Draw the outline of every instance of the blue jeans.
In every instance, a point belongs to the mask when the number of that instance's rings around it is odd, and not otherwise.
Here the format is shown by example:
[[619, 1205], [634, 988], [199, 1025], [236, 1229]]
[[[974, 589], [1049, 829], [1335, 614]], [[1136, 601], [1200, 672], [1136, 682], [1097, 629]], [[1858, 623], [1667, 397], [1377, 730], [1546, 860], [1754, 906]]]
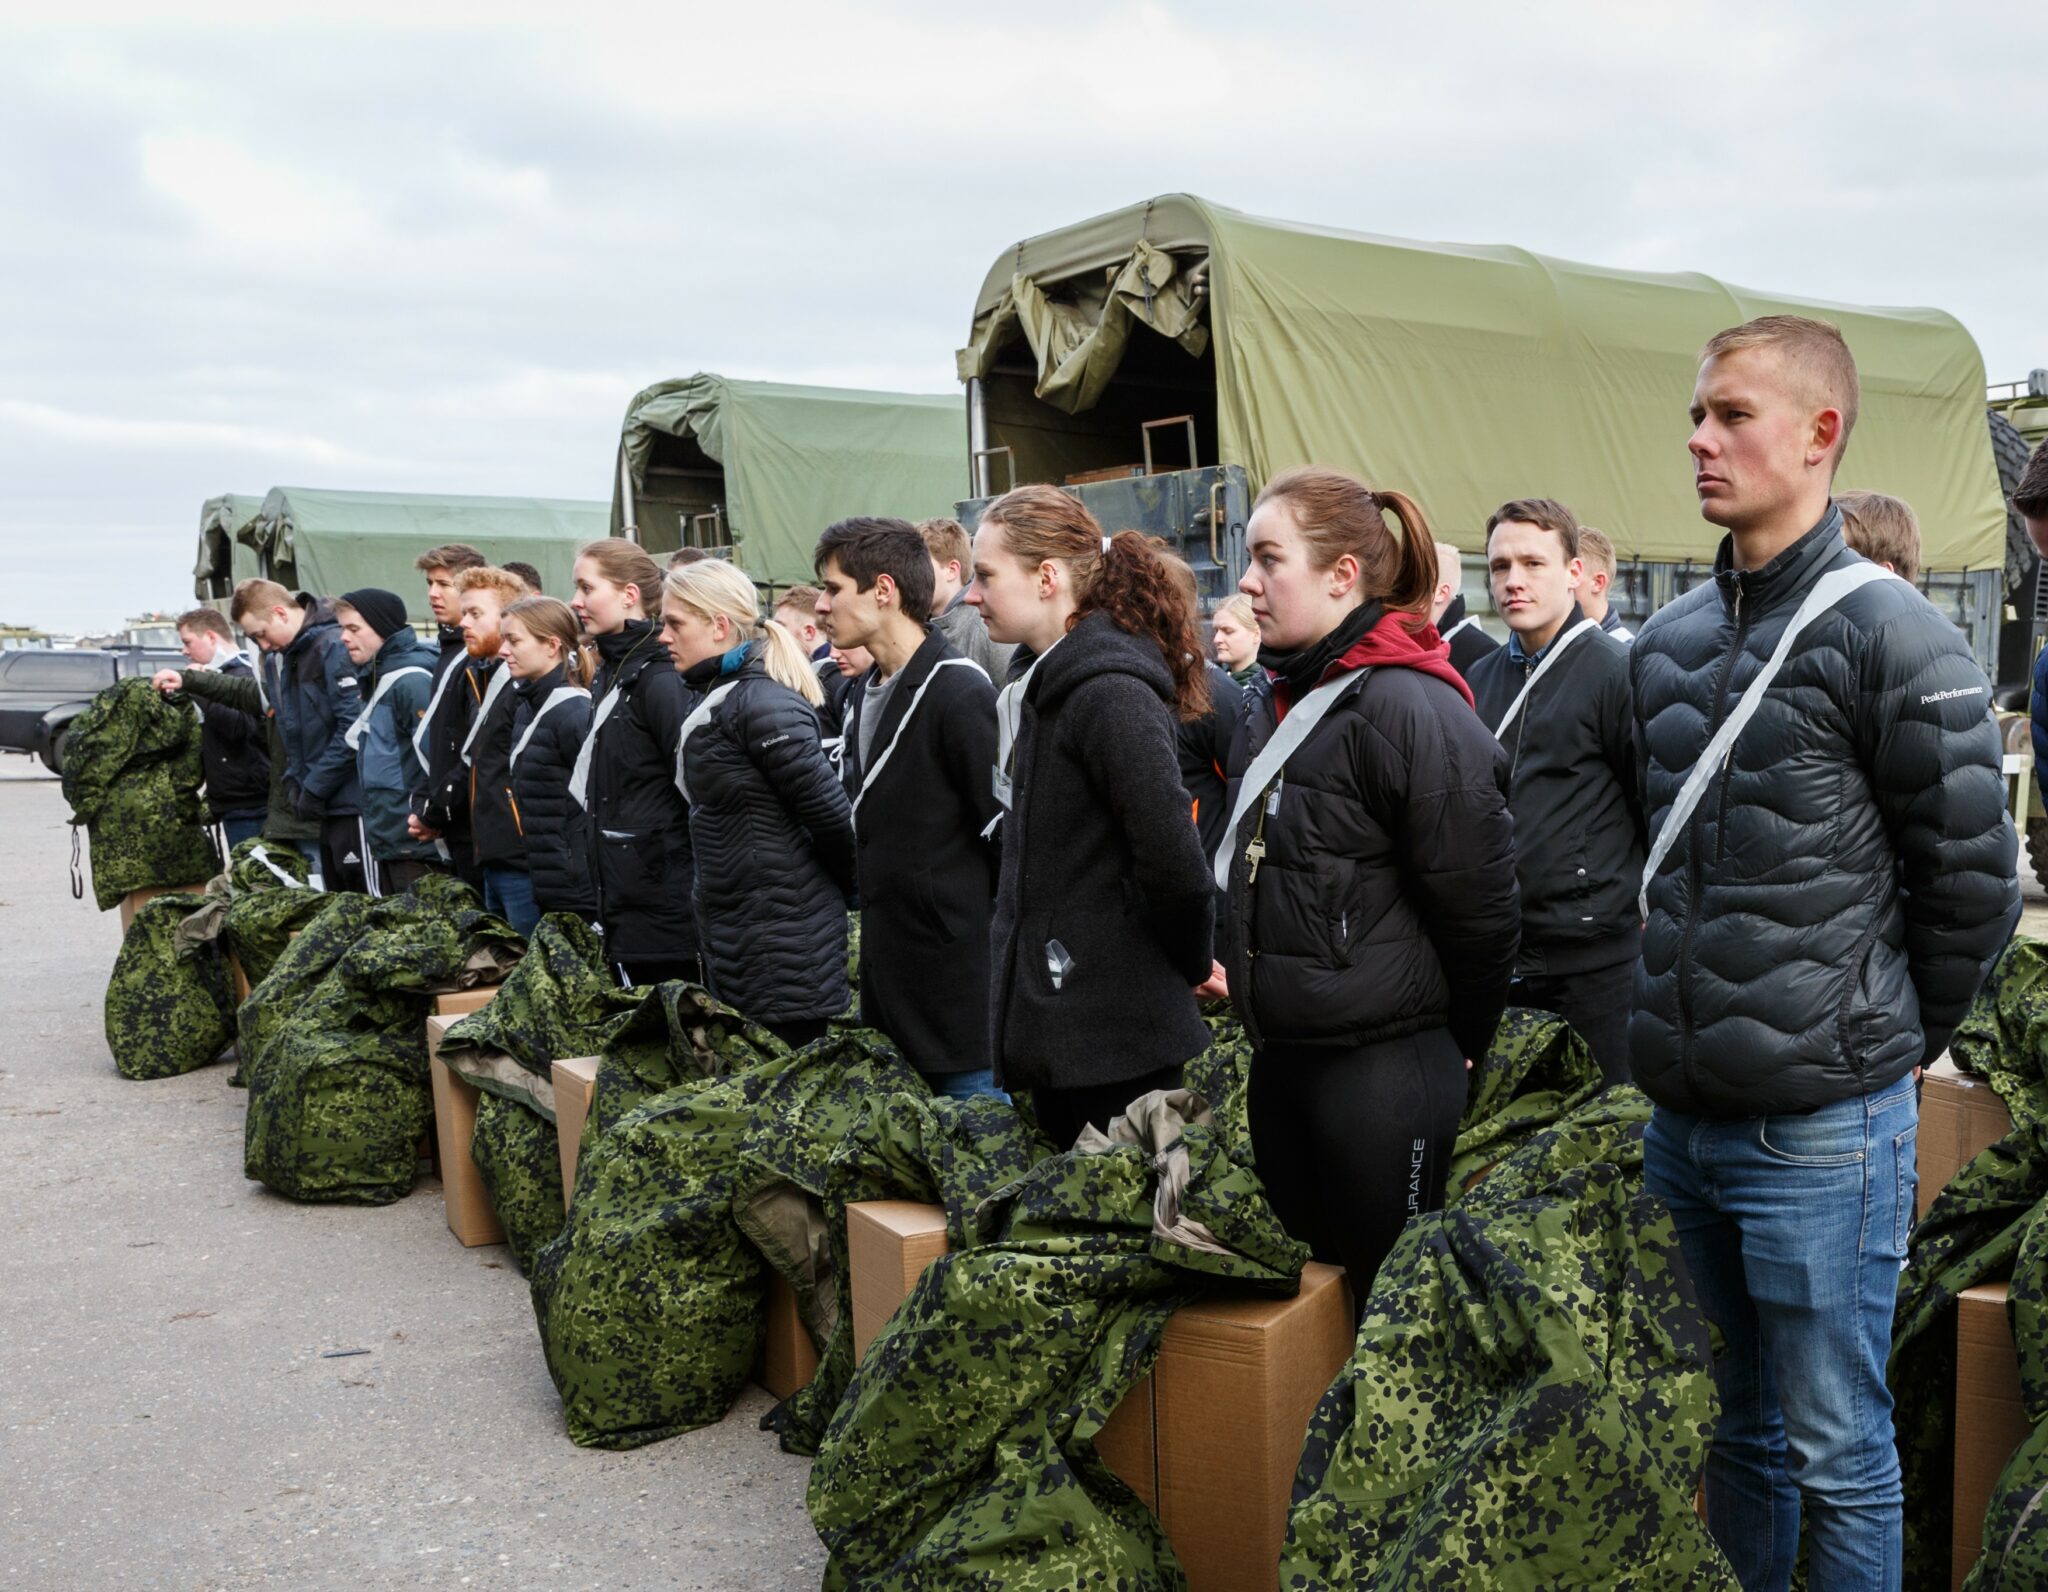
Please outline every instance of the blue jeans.
[[1709, 1525], [1747, 1592], [1777, 1592], [1790, 1584], [1804, 1500], [1811, 1592], [1898, 1592], [1902, 1573], [1902, 1491], [1885, 1370], [1900, 1274], [1915, 1205], [1916, 1087], [1910, 1074], [1882, 1091], [1799, 1114], [1722, 1121], [1656, 1108], [1645, 1136], [1646, 1185], [1668, 1205], [1704, 1312], [1724, 1335], [1725, 1347], [1714, 1368], [1722, 1414], [1704, 1476]]
[[523, 870], [486, 866], [484, 870], [484, 901], [486, 910], [504, 919], [523, 937], [531, 934], [541, 915], [534, 899], [530, 875]]
[[219, 820], [227, 847], [230, 851], [244, 841], [261, 835], [266, 813], [258, 809], [253, 815], [227, 815]]
[[977, 1071], [925, 1074], [925, 1079], [935, 1096], [957, 1099], [967, 1099], [978, 1096], [989, 1096], [1008, 1103], [1010, 1096], [994, 1086], [992, 1068], [984, 1068]]

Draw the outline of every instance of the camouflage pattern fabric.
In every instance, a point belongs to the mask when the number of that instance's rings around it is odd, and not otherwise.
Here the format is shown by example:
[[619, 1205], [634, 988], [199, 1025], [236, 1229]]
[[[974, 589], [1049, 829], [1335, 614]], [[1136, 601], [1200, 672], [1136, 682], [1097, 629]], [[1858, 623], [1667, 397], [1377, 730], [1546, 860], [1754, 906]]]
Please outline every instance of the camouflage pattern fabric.
[[1181, 1132], [1190, 1170], [1180, 1213], [1208, 1228], [1228, 1252], [1209, 1254], [1153, 1238], [1153, 1157], [1139, 1144], [1049, 1156], [981, 1206], [975, 1226], [989, 1241], [937, 1259], [868, 1350], [819, 1445], [807, 1496], [813, 1523], [829, 1549], [826, 1588], [1178, 1588], [1184, 1578], [1150, 1510], [1099, 1460], [1093, 1441], [1117, 1403], [1153, 1366], [1164, 1324], [1174, 1311], [1201, 1294], [1241, 1288], [1285, 1294], [1295, 1288], [1307, 1253], [1281, 1230], [1255, 1177], [1210, 1128], [1190, 1122]]
[[219, 858], [201, 804], [200, 724], [191, 704], [181, 693], [166, 698], [142, 678], [128, 678], [102, 690], [68, 728], [62, 777], [63, 792], [72, 810], [72, 824], [87, 829], [95, 900], [102, 911], [112, 909], [133, 889], [201, 884], [219, 870]]
[[490, 1053], [508, 1055], [529, 1071], [545, 1076], [555, 1060], [599, 1054], [626, 1019], [642, 1005], [644, 996], [621, 989], [605, 963], [601, 941], [587, 923], [569, 913], [543, 916], [529, 938], [526, 954], [487, 1006], [460, 1019], [443, 1037], [439, 1055], [459, 1071], [463, 1054]]
[[[765, 1337], [764, 1306], [770, 1267], [735, 1218], [735, 1200], [794, 1168], [813, 1181], [868, 1099], [921, 1084], [893, 1048], [873, 1033], [841, 1031], [795, 1054], [783, 1047], [721, 1076], [692, 1078], [628, 1111], [582, 1151], [567, 1227], [536, 1259], [531, 1275], [536, 1317], [571, 1439], [583, 1447], [632, 1448], [722, 1419], [757, 1360]], [[651, 1001], [643, 1008], [673, 1016], [678, 1003]], [[702, 1058], [688, 1048], [679, 1066], [696, 1067]]]
[[245, 1130], [245, 1174], [294, 1200], [383, 1204], [405, 1196], [414, 1182], [417, 1146], [432, 1116], [424, 1025], [434, 992], [494, 981], [514, 964], [523, 943], [510, 927], [482, 910], [476, 892], [452, 877], [429, 876], [406, 895], [364, 903], [360, 897], [336, 896], [291, 945], [239, 1013], [249, 1102]]
[[118, 1073], [129, 1079], [154, 1079], [181, 1075], [217, 1060], [235, 1037], [234, 1004], [225, 962], [214, 946], [199, 944], [188, 957], [179, 953], [178, 928], [189, 916], [204, 909], [202, 898], [181, 893], [152, 898], [141, 906], [122, 944], [104, 995], [104, 1030]]
[[224, 922], [224, 935], [228, 949], [240, 964], [253, 989], [265, 979], [276, 964], [295, 931], [303, 931], [338, 895], [309, 890], [279, 890], [234, 896], [227, 906]]
[[470, 1153], [521, 1273], [530, 1274], [538, 1252], [561, 1233], [566, 1217], [556, 1126], [530, 1105], [496, 1093], [480, 1091]]
[[2030, 1500], [2048, 1484], [2048, 1443], [2039, 1424], [2048, 1416], [2048, 1323], [2042, 1307], [2048, 1288], [2048, 1113], [2043, 1113], [2044, 1042], [2048, 1042], [2048, 991], [2041, 942], [2021, 939], [2009, 946], [1957, 1032], [1951, 1050], [1958, 1064], [1985, 1077], [2013, 1111], [2014, 1130], [1982, 1152], [1941, 1191], [1913, 1230], [1901, 1283], [1888, 1374], [1905, 1491], [1905, 1584], [1947, 1585], [1955, 1521], [1953, 1505], [1957, 1295], [1969, 1287], [2007, 1280], [2025, 1407], [2037, 1430], [2010, 1462], [1995, 1491], [1982, 1537], [1986, 1556], [1965, 1586], [2041, 1585], [2023, 1572], [2048, 1554], [2048, 1517], [2035, 1510], [2031, 1542], [2008, 1542]]
[[1727, 1588], [1737, 1582], [1692, 1506], [1715, 1418], [1708, 1328], [1689, 1287], [1671, 1218], [1640, 1183], [1647, 1100], [1631, 1087], [1598, 1090], [1598, 1074], [1581, 1041], [1553, 1017], [1510, 1011], [1479, 1073], [1459, 1145], [1464, 1165], [1492, 1168], [1468, 1190], [1454, 1174], [1446, 1210], [1411, 1221], [1380, 1270], [1366, 1305], [1355, 1355], [1316, 1409], [1301, 1459], [1278, 1582], [1282, 1588]]
[[867, 1101], [857, 1121], [826, 1162], [819, 1204], [825, 1242], [824, 1275], [807, 1282], [815, 1292], [829, 1279], [833, 1295], [829, 1314], [820, 1298], [806, 1304], [806, 1279], [791, 1277], [808, 1325], [817, 1312], [820, 1365], [810, 1384], [763, 1417], [763, 1429], [778, 1431], [785, 1451], [813, 1456], [854, 1371], [846, 1206], [861, 1200], [903, 1200], [944, 1206], [951, 1248], [964, 1249], [981, 1241], [974, 1214], [986, 1198], [1019, 1179], [1053, 1151], [1010, 1104], [989, 1095], [964, 1101], [906, 1091]]
[[726, 1076], [786, 1054], [788, 1048], [768, 1030], [748, 1020], [697, 985], [677, 981], [635, 992], [637, 1003], [602, 1049], [583, 1141], [584, 1150], [636, 1108], [684, 1082]]
[[237, 897], [284, 891], [307, 896], [318, 894], [308, 886], [308, 864], [294, 848], [278, 846], [256, 837], [239, 843], [231, 853], [225, 870], [208, 881], [200, 901], [202, 906], [182, 919], [178, 933], [181, 954], [189, 954], [196, 945], [218, 943], [226, 933], [228, 910]]

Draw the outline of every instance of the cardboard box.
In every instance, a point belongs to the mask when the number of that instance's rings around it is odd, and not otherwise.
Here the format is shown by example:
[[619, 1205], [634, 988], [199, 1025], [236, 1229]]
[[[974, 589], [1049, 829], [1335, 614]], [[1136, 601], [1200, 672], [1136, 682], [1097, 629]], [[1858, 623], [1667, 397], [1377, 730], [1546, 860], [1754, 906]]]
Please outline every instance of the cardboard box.
[[1295, 1298], [1205, 1300], [1180, 1310], [1167, 1324], [1154, 1372], [1158, 1518], [1187, 1574], [1190, 1592], [1224, 1592], [1273, 1584], [1284, 1536], [1293, 1480], [1313, 1409], [1354, 1350], [1355, 1330], [1347, 1280], [1341, 1268], [1312, 1263], [1305, 1268]]
[[2006, 1307], [2008, 1284], [1998, 1283], [1965, 1289], [1958, 1297], [1956, 1399], [1953, 1510], [1953, 1586], [1958, 1590], [1980, 1554], [1983, 1527], [1998, 1479], [2015, 1451], [2034, 1431], [2023, 1406], [2015, 1344]]
[[498, 985], [484, 985], [462, 990], [442, 993], [434, 997], [434, 1015], [451, 1017], [469, 1014], [487, 1005], [497, 992]]
[[505, 1242], [505, 1235], [469, 1151], [475, 1127], [479, 1090], [449, 1070], [439, 1057], [440, 1042], [457, 1017], [437, 1014], [427, 1020], [428, 1049], [434, 1101], [434, 1129], [439, 1153], [447, 1226], [466, 1248]]
[[229, 952], [227, 959], [234, 995], [235, 1002], [238, 1007], [247, 1001], [251, 992], [252, 986], [238, 958]]
[[[1203, 1301], [1179, 1311], [1167, 1324], [1153, 1374], [1131, 1390], [1097, 1436], [1102, 1459], [1157, 1515], [1188, 1577], [1191, 1592], [1224, 1592], [1271, 1583], [1281, 1548], [1295, 1470], [1313, 1409], [1353, 1351], [1355, 1333], [1349, 1289], [1342, 1269], [1313, 1263], [1304, 1269], [1298, 1294], [1290, 1299], [1254, 1298]], [[852, 1276], [854, 1354], [861, 1357], [931, 1260], [947, 1250], [943, 1211], [936, 1207], [903, 1202], [864, 1202], [848, 1206], [848, 1253]]]
[[851, 1282], [853, 1351], [857, 1363], [912, 1289], [928, 1264], [949, 1249], [943, 1208], [907, 1201], [866, 1201], [847, 1206], [847, 1245]]
[[147, 887], [129, 892], [121, 900], [118, 907], [120, 927], [124, 938], [137, 912], [144, 903], [158, 896], [170, 893], [204, 894], [205, 885], [201, 883], [175, 887]]
[[802, 1321], [794, 1288], [778, 1273], [772, 1274], [766, 1303], [767, 1335], [760, 1364], [755, 1368], [754, 1379], [778, 1400], [789, 1398], [809, 1383], [820, 1364], [809, 1334]]
[[555, 1060], [551, 1067], [565, 1204], [572, 1203], [581, 1139], [592, 1103], [598, 1063], [597, 1056]]
[[1923, 1072], [1916, 1154], [1918, 1185], [1915, 1215], [1924, 1215], [1943, 1187], [1982, 1150], [2006, 1136], [2012, 1128], [2009, 1112], [1984, 1080], [1961, 1072], [1945, 1054]]

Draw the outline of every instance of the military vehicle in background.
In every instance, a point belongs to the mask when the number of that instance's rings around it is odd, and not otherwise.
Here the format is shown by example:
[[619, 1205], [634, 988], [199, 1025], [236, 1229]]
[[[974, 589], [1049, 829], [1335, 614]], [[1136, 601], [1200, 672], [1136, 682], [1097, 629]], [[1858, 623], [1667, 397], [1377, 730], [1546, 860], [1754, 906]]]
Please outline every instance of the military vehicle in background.
[[814, 579], [811, 556], [821, 530], [837, 519], [858, 515], [895, 516], [915, 520], [950, 514], [965, 481], [960, 414], [954, 397], [846, 390], [739, 380], [701, 373], [651, 385], [632, 397], [622, 426], [610, 520], [612, 534], [633, 537], [658, 559], [688, 545], [732, 560], [768, 592]]
[[1842, 485], [1891, 492], [1915, 505], [1925, 532], [1923, 590], [1964, 629], [1986, 670], [1995, 670], [2007, 583], [2007, 519], [1986, 428], [1983, 362], [1967, 330], [1939, 310], [1859, 308], [1760, 294], [1699, 275], [1637, 273], [1576, 264], [1505, 247], [1428, 244], [1252, 217], [1190, 196], [1169, 195], [1011, 245], [996, 259], [979, 292], [956, 372], [966, 385], [972, 494], [959, 511], [970, 526], [991, 496], [1021, 482], [1053, 482], [1074, 491], [1109, 529], [1136, 527], [1174, 541], [1195, 568], [1206, 606], [1232, 591], [1244, 567], [1244, 523], [1257, 489], [1278, 470], [1306, 462], [1341, 467], [1412, 494], [1466, 560], [1468, 602], [1488, 612], [1480, 571], [1484, 518], [1503, 499], [1539, 493], [1559, 497], [1612, 537], [1621, 557], [1613, 600], [1635, 622], [1711, 573], [1715, 534], [1700, 522], [1683, 449], [1698, 349], [1715, 331], [1765, 312], [1816, 313], [1842, 327], [1862, 370], [1864, 398]]

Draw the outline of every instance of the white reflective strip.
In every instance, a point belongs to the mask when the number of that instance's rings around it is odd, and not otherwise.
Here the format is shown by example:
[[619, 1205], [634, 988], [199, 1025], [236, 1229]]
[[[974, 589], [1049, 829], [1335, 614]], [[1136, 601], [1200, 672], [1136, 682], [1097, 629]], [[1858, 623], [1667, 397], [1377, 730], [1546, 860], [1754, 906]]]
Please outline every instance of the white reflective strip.
[[569, 784], [569, 793], [578, 805], [589, 811], [588, 787], [593, 756], [599, 733], [621, 700], [624, 687], [615, 685], [600, 701], [573, 768]]
[[534, 713], [527, 727], [510, 753], [509, 765], [514, 768], [542, 718], [554, 707], [565, 701], [577, 698], [589, 699], [589, 692], [585, 687], [566, 685], [554, 689]]
[[1729, 756], [1737, 736], [1761, 706], [1769, 686], [1790, 655], [1792, 643], [1808, 624], [1859, 588], [1874, 581], [1900, 578], [1884, 567], [1866, 562], [1829, 572], [1820, 577], [1792, 617], [1765, 665], [1708, 743], [1684, 781], [1654, 841], [1644, 867], [1638, 901], [1640, 917], [1648, 921], [1647, 895], [1650, 883], [1669, 854], [1716, 772]]
[[426, 675], [430, 672], [421, 666], [405, 666], [380, 679], [373, 693], [344, 733], [345, 744], [353, 751], [358, 749], [361, 741], [368, 728], [371, 714], [397, 681], [410, 675]]
[[1587, 632], [1599, 630], [1598, 621], [1583, 618], [1579, 623], [1557, 638], [1513, 701], [1493, 732], [1496, 739], [1502, 737], [1518, 715], [1535, 686], [1576, 639]]
[[1447, 643], [1454, 637], [1479, 622], [1476, 615], [1468, 614], [1455, 625], [1451, 629], [1440, 634], [1440, 639]]
[[493, 673], [461, 750], [461, 760], [465, 766], [472, 764], [472, 747], [497, 698], [511, 677], [508, 669], [501, 660]]
[[[922, 698], [942, 669], [956, 664], [973, 669], [987, 678], [986, 671], [976, 662], [968, 658], [955, 656], [942, 659], [937, 663], [912, 697], [889, 744], [870, 769], [864, 769], [860, 791], [855, 795], [852, 806], [857, 814], [861, 802], [876, 777], [888, 761], [899, 743]], [[860, 710], [865, 713], [865, 702]]]
[[1227, 888], [1234, 857], [1236, 835], [1242, 818], [1282, 773], [1286, 762], [1343, 694], [1360, 685], [1372, 671], [1369, 667], [1356, 670], [1316, 688], [1286, 715], [1245, 775], [1223, 839], [1214, 859], [1214, 875], [1218, 888]]
[[686, 801], [690, 800], [685, 773], [685, 750], [692, 735], [709, 722], [713, 710], [732, 692], [737, 682], [728, 682], [715, 687], [689, 715], [681, 728], [676, 753], [675, 785]]
[[457, 657], [441, 673], [421, 721], [412, 738], [413, 748], [424, 772], [430, 772], [430, 760], [425, 742], [451, 680], [466, 669], [467, 656], [466, 652]]
[[304, 884], [271, 860], [266, 848], [259, 844], [252, 848], [249, 854], [250, 859], [259, 863], [279, 879], [287, 888], [305, 888]]

